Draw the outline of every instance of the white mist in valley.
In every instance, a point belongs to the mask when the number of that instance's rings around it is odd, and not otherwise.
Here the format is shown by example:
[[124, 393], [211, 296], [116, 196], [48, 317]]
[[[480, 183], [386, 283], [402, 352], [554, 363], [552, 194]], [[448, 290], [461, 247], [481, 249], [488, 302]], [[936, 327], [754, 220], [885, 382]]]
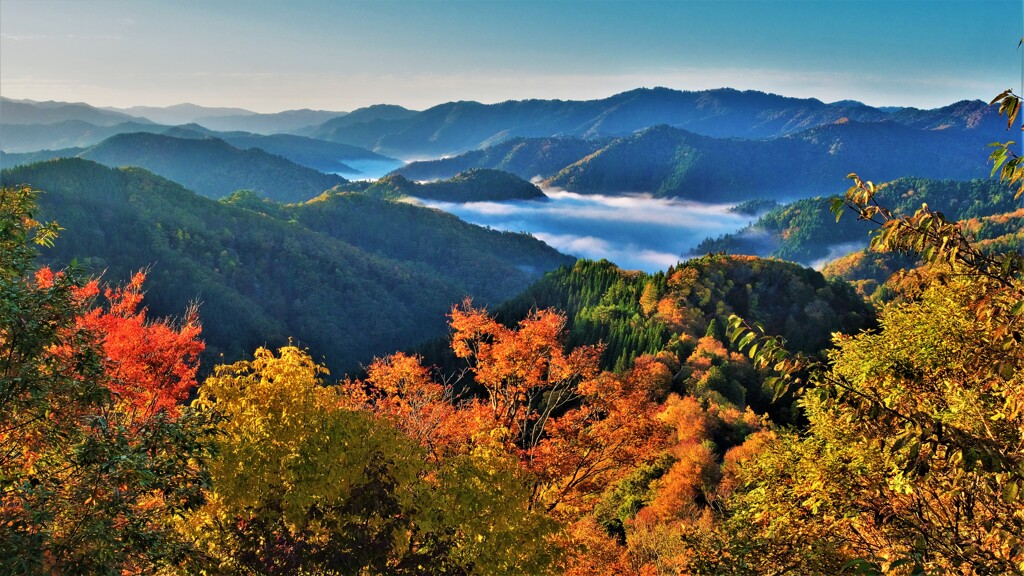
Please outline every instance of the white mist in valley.
[[559, 250], [578, 257], [610, 260], [625, 269], [637, 269], [651, 272], [662, 270], [676, 263], [703, 239], [735, 231], [749, 223], [750, 217], [729, 212], [727, 204], [706, 204], [674, 199], [654, 198], [648, 195], [586, 195], [545, 188], [549, 201], [521, 201], [453, 203], [418, 199], [421, 204], [451, 212], [466, 221], [500, 230], [529, 233]]

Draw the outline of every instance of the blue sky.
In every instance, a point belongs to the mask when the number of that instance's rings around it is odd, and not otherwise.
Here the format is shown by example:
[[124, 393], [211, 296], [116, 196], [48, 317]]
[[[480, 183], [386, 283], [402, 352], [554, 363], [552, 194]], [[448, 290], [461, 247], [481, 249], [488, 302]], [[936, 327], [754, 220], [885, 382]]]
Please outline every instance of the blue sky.
[[878, 0], [609, 2], [578, 0], [535, 2], [464, 1], [166, 0], [1, 0], [0, 9], [0, 94], [6, 97], [79, 101], [105, 106], [168, 105], [186, 101], [209, 106], [239, 106], [263, 112], [304, 107], [344, 111], [382, 101], [419, 109], [450, 100], [497, 101], [528, 98], [597, 99], [642, 85], [698, 90], [726, 86], [834, 101], [851, 97], [875, 105], [937, 106], [967, 98], [987, 98], [1021, 81], [1022, 0]]

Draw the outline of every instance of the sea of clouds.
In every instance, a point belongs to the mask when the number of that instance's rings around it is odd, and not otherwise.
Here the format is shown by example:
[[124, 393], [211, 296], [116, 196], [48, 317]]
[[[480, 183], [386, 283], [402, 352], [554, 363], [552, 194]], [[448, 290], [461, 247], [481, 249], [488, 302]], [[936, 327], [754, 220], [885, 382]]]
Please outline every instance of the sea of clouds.
[[521, 201], [453, 203], [418, 199], [421, 204], [452, 213], [466, 221], [500, 230], [529, 233], [564, 253], [591, 259], [607, 259], [626, 269], [636, 269], [651, 272], [662, 270], [684, 259], [683, 255], [705, 238], [736, 231], [750, 222], [751, 217], [728, 212], [728, 204], [706, 204], [674, 199], [653, 198], [649, 195], [585, 195], [554, 189], [544, 189], [549, 201]]

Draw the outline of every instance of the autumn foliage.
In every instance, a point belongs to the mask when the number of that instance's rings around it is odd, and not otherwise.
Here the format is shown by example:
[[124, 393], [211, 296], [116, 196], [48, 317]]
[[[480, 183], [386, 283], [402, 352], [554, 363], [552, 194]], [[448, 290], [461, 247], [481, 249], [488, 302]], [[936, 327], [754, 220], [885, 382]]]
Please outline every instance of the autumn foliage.
[[188, 553], [189, 547], [171, 526], [173, 515], [198, 506], [207, 477], [202, 464], [207, 451], [201, 437], [208, 432], [210, 422], [179, 412], [180, 403], [195, 384], [196, 355], [202, 350], [196, 318], [179, 327], [167, 321], [147, 321], [140, 306], [143, 274], [123, 289], [106, 289], [107, 303], [98, 303], [99, 282], [83, 282], [74, 271], [31, 270], [32, 240], [45, 244], [55, 237], [57, 226], [40, 224], [31, 217], [34, 194], [26, 189], [2, 189], [0, 280], [0, 342], [4, 360], [0, 373], [0, 567], [5, 574], [114, 574], [147, 572], [171, 558]]

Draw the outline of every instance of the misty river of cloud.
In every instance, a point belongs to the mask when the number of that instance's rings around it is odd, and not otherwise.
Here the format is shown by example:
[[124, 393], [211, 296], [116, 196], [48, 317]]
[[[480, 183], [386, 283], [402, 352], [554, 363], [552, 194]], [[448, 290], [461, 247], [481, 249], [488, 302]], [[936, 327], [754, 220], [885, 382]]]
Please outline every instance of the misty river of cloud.
[[528, 232], [562, 252], [590, 259], [607, 259], [626, 269], [636, 269], [652, 272], [662, 270], [682, 259], [681, 255], [696, 246], [701, 240], [737, 230], [749, 223], [751, 217], [728, 212], [729, 205], [700, 203], [673, 199], [661, 199], [643, 195], [608, 196], [604, 195], [586, 195], [545, 188], [549, 201], [521, 201], [454, 203], [417, 199], [420, 204], [449, 212], [466, 221], [505, 231]]

